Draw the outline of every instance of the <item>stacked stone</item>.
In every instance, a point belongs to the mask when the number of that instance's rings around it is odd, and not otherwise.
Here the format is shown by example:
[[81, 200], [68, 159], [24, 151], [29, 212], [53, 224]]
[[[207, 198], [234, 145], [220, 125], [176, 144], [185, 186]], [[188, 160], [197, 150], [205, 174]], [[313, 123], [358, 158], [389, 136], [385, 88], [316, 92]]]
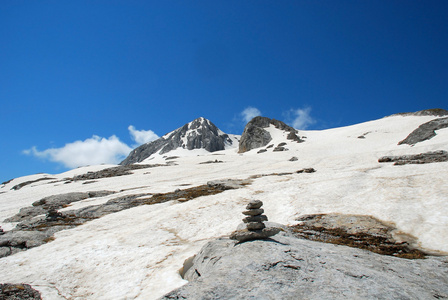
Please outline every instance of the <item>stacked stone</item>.
[[242, 221], [247, 225], [245, 229], [235, 231], [230, 235], [230, 239], [238, 240], [240, 242], [250, 241], [251, 240], [266, 239], [278, 233], [280, 229], [276, 227], [267, 227], [263, 222], [268, 220], [267, 216], [263, 214], [265, 210], [260, 207], [264, 204], [259, 200], [253, 200], [246, 206], [246, 210], [242, 212], [246, 217]]
[[262, 201], [258, 200], [252, 200], [246, 207], [246, 211], [243, 211], [243, 214], [247, 216], [243, 220], [244, 223], [246, 223], [246, 226], [249, 231], [253, 231], [260, 230], [264, 229], [266, 227], [264, 223], [263, 222], [268, 220], [266, 215], [264, 215], [264, 209], [261, 208], [262, 204], [263, 205]]

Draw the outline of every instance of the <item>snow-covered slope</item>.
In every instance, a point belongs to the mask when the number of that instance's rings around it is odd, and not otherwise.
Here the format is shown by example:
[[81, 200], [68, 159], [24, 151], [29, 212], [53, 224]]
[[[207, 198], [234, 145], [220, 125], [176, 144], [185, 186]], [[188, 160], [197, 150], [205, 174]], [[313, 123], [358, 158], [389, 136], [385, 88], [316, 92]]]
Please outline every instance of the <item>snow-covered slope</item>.
[[[16, 179], [0, 187], [0, 221], [17, 214], [19, 210], [46, 196], [70, 192], [107, 190], [117, 192], [107, 196], [87, 199], [74, 203], [60, 211], [66, 211], [103, 203], [123, 195], [166, 193], [202, 185], [212, 180], [229, 179], [250, 179], [251, 183], [241, 188], [229, 190], [213, 195], [198, 197], [188, 201], [173, 200], [157, 204], [139, 206], [104, 216], [74, 228], [57, 232], [54, 240], [41, 246], [0, 259], [0, 282], [26, 282], [42, 292], [44, 299], [154, 299], [185, 283], [178, 273], [185, 259], [195, 254], [208, 240], [232, 233], [241, 221], [244, 208], [249, 200], [261, 199], [269, 221], [290, 225], [297, 223], [296, 219], [303, 214], [334, 213], [371, 215], [385, 222], [394, 223], [399, 231], [415, 236], [420, 247], [435, 252], [448, 252], [448, 181], [447, 176], [448, 162], [395, 166], [390, 163], [379, 163], [378, 158], [385, 155], [415, 154], [437, 150], [448, 150], [448, 128], [439, 130], [434, 138], [413, 145], [396, 145], [421, 124], [437, 118], [433, 116], [393, 116], [352, 126], [319, 131], [300, 131], [299, 134], [306, 142], [298, 143], [286, 140], [286, 133], [273, 127], [268, 128], [274, 146], [261, 154], [257, 148], [239, 155], [236, 148], [211, 153], [207, 152], [170, 159], [171, 165], [135, 170], [132, 175], [102, 178], [84, 185], [85, 181], [66, 181], [62, 179], [109, 167], [105, 166], [86, 167], [55, 175], [39, 174]], [[302, 168], [315, 168], [315, 173], [295, 173]], [[285, 143], [286, 151], [272, 151], [279, 143]], [[27, 181], [32, 182], [15, 191], [10, 189], [16, 185]], [[1, 227], [6, 230], [10, 229], [14, 224], [2, 222]], [[168, 162], [161, 155], [158, 162]], [[52, 179], [35, 181], [45, 177]]]

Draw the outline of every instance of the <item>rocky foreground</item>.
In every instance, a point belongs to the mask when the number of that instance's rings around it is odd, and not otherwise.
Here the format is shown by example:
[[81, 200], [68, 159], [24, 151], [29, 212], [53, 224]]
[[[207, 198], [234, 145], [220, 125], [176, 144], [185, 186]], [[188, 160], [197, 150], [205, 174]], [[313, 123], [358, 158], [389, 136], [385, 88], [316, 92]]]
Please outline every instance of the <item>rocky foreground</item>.
[[284, 231], [268, 239], [247, 241], [242, 243], [226, 238], [217, 239], [206, 244], [192, 262], [186, 261], [184, 278], [190, 280], [188, 284], [166, 295], [161, 299], [444, 299], [448, 298], [448, 259], [444, 257], [428, 257], [424, 259], [405, 259], [371, 252], [350, 247], [307, 240], [298, 238], [288, 231]]

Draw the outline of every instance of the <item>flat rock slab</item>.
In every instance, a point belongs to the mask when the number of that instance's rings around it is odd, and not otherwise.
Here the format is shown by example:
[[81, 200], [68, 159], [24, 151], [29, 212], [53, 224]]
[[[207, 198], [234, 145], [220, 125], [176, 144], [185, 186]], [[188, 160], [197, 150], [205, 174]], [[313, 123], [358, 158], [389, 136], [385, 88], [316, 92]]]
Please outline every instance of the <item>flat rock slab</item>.
[[[250, 230], [250, 228], [236, 231], [230, 235], [230, 239], [237, 240], [237, 241], [242, 243], [243, 242], [260, 239], [266, 239], [277, 234], [280, 230], [279, 228], [270, 227], [268, 228], [260, 227], [263, 229], [257, 230]], [[261, 225], [265, 226], [262, 222]]]
[[268, 240], [257, 240], [241, 243], [225, 238], [212, 241], [205, 245], [194, 259], [192, 265], [187, 271], [184, 278], [191, 281], [184, 286], [165, 295], [162, 299], [441, 299], [448, 298], [448, 257], [435, 257], [413, 260], [387, 256], [349, 247], [299, 239], [282, 232]]
[[434, 151], [412, 155], [390, 156], [384, 156], [379, 158], [378, 162], [383, 163], [394, 162], [394, 165], [417, 164], [433, 163], [440, 162], [444, 162], [448, 161], [448, 152], [443, 150]]
[[421, 125], [407, 136], [406, 138], [398, 143], [398, 145], [406, 144], [410, 145], [414, 145], [418, 143], [423, 141], [428, 140], [436, 136], [436, 131], [448, 127], [448, 117], [444, 117], [446, 118], [441, 118], [435, 119]]
[[264, 203], [260, 200], [253, 200], [251, 201], [250, 201], [248, 205], [247, 204], [246, 209], [257, 209], [261, 208], [261, 207], [263, 204]]
[[259, 208], [257, 209], [252, 209], [241, 212], [245, 215], [250, 216], [255, 216], [262, 215], [264, 213], [264, 209]]

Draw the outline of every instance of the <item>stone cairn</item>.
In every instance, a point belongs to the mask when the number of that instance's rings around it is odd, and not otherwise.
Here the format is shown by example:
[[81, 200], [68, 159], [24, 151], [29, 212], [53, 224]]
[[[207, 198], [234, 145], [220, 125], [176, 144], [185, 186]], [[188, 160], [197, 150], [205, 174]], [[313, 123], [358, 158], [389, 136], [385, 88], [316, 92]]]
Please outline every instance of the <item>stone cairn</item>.
[[266, 215], [264, 215], [264, 209], [261, 208], [262, 204], [263, 205], [262, 201], [258, 200], [252, 200], [246, 207], [246, 211], [242, 211], [244, 212], [242, 213], [248, 217], [243, 218], [243, 222], [246, 223], [246, 226], [249, 231], [253, 231], [260, 230], [264, 229], [266, 227], [264, 223], [263, 222], [268, 220]]
[[263, 204], [261, 200], [253, 200], [246, 206], [246, 210], [242, 212], [246, 217], [242, 219], [246, 225], [246, 229], [238, 230], [231, 234], [230, 238], [237, 240], [240, 242], [259, 239], [265, 239], [277, 234], [280, 230], [279, 228], [271, 227], [267, 228], [264, 222], [268, 220], [267, 216], [263, 214], [265, 210], [261, 208]]

